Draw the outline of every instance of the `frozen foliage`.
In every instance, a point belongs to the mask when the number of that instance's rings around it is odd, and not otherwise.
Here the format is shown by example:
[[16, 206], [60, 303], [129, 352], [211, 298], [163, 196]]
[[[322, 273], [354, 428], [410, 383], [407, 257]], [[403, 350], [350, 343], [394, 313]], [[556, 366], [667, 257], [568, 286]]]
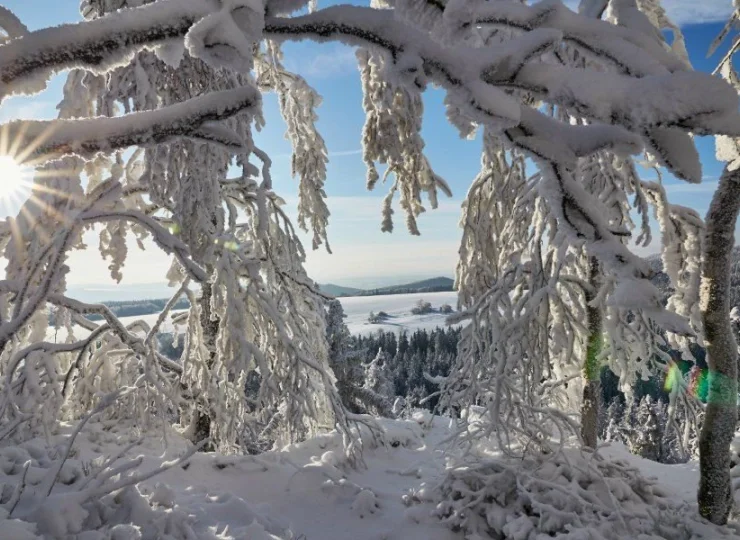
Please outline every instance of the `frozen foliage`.
[[257, 57], [257, 82], [261, 89], [277, 91], [281, 113], [288, 127], [286, 136], [292, 143], [291, 169], [293, 176], [299, 177], [299, 190], [298, 223], [304, 230], [308, 230], [308, 222], [313, 233], [313, 249], [324, 243], [330, 252], [326, 234], [329, 212], [324, 200], [326, 196], [323, 188], [326, 178], [326, 164], [328, 160], [328, 153], [323, 139], [316, 129], [315, 123], [318, 118], [316, 110], [321, 103], [321, 98], [307, 83], [303, 78], [287, 71], [281, 64], [282, 52], [276, 43], [268, 42], [263, 55]]
[[577, 539], [617, 540], [622, 538], [667, 539], [702, 539], [737, 538], [732, 533], [723, 528], [693, 517], [683, 508], [672, 502], [661, 488], [641, 475], [639, 471], [623, 461], [604, 459], [598, 456], [569, 452], [549, 457], [528, 458], [523, 462], [492, 459], [475, 466], [451, 469], [439, 486], [425, 487], [409, 496], [409, 502], [428, 501], [437, 503], [435, 513], [443, 523], [455, 530], [462, 530], [467, 538], [500, 538], [527, 540], [551, 537]]
[[[551, 162], [538, 159], [539, 173], [527, 178], [522, 154], [507, 148], [495, 133], [485, 132], [481, 173], [472, 185], [463, 209], [463, 234], [457, 280], [463, 312], [451, 320], [470, 319], [459, 348], [458, 367], [447, 382], [445, 403], [486, 406], [488, 413], [475, 431], [461, 431], [462, 438], [496, 436], [502, 449], [530, 449], [532, 439], [547, 448], [551, 440], [559, 444], [578, 427], [571, 415], [581, 409], [580, 433], [586, 445], [596, 446], [599, 372], [604, 363], [619, 376], [622, 390], [630, 394], [636, 379], [667, 371], [673, 363], [665, 348], [668, 343], [688, 353], [688, 337], [702, 328], [697, 304], [703, 225], [694, 211], [668, 204], [662, 186], [640, 180], [632, 159], [607, 147], [579, 158], [569, 172], [599, 209], [599, 216], [615, 243], [607, 249], [625, 250], [626, 239], [636, 230], [638, 244], [647, 245], [651, 240], [648, 219], [651, 204], [663, 229], [663, 253], [676, 289], [665, 312], [657, 289], [644, 278], [651, 273], [635, 260], [638, 270], [629, 277], [609, 262], [597, 224], [584, 214], [576, 201], [586, 200], [553, 191]], [[551, 63], [567, 69], [629, 72], [629, 67], [575, 38], [575, 29], [567, 24], [579, 19], [556, 3], [542, 4], [533, 8], [499, 2], [481, 9], [494, 11], [504, 3], [511, 8], [506, 17], [527, 17], [532, 9], [541, 10], [537, 26], [556, 26], [572, 38], [550, 56]], [[577, 104], [562, 102], [548, 109], [554, 121], [593, 127], [593, 117]], [[487, 14], [476, 18], [492, 25], [477, 29], [480, 49], [507, 39], [499, 15]], [[629, 2], [623, 4], [630, 25], [658, 40], [650, 46], [641, 41], [651, 51], [662, 45], [662, 38], [641, 12], [631, 12]], [[677, 406], [692, 407], [681, 383], [673, 386], [671, 419]], [[683, 70], [679, 64], [665, 60], [662, 68], [644, 66], [653, 73]], [[568, 234], [568, 225], [577, 228], [586, 223], [590, 225], [574, 238]], [[603, 27], [603, 21], [583, 21], [582, 29]], [[603, 36], [621, 35], [622, 30], [604, 29]], [[633, 211], [642, 219], [638, 224], [631, 221]]]
[[[259, 40], [259, 35], [228, 34], [235, 40], [217, 51], [208, 42], [220, 26], [234, 29], [232, 18], [253, 19], [248, 6], [232, 4], [206, 21], [186, 41], [189, 49], [176, 59], [145, 50], [111, 67], [105, 78], [90, 72], [72, 71], [59, 110], [63, 120], [7, 125], [8, 133], [27, 137], [29, 149], [21, 158], [42, 162], [72, 153], [63, 166], [49, 165], [51, 171], [60, 170], [59, 189], [52, 190], [54, 174], [39, 175], [37, 184], [44, 206], [32, 199], [3, 239], [10, 264], [4, 294], [14, 295], [13, 316], [0, 330], [3, 341], [26, 332], [7, 354], [4, 414], [12, 421], [35, 425], [37, 413], [48, 430], [64, 413], [74, 417], [95, 404], [97, 392], [123, 386], [138, 387], [116, 415], [131, 415], [148, 424], [154, 411], [165, 423], [177, 418], [196, 443], [208, 438], [213, 446], [228, 450], [269, 442], [298, 440], [323, 425], [349, 425], [328, 368], [322, 312], [324, 299], [302, 269], [304, 251], [271, 186], [270, 159], [252, 143], [251, 130], [261, 125], [260, 95], [251, 76], [228, 70], [215, 71], [227, 61], [251, 61], [253, 49], [240, 46], [241, 40]], [[104, 306], [89, 306], [64, 297], [64, 261], [69, 249], [79, 246], [80, 232], [100, 222], [100, 252], [110, 260], [111, 277], [120, 281], [126, 258], [128, 233], [133, 233], [139, 243], [148, 237], [176, 257], [168, 277], [178, 289], [153, 326], [144, 325], [145, 339], [122, 325]], [[182, 362], [176, 364], [159, 355], [155, 335], [181, 295], [191, 300]], [[70, 343], [52, 345], [25, 329], [31, 319], [40, 331], [45, 301], [58, 306], [57, 324], [67, 328]], [[93, 0], [85, 3], [86, 28], [99, 28], [108, 12], [127, 5]], [[242, 165], [242, 176], [227, 179], [227, 169], [234, 158]], [[86, 339], [74, 341], [72, 321], [91, 331]], [[55, 231], [51, 245], [36, 245], [44, 228]], [[104, 314], [105, 324], [83, 322], [81, 314]], [[294, 131], [313, 119], [312, 115], [292, 121]], [[69, 181], [76, 180], [77, 197], [68, 199]], [[140, 146], [133, 154], [111, 153], [132, 146]], [[155, 6], [144, 6], [140, 17], [152, 16]], [[258, 384], [248, 396], [243, 392], [249, 380]], [[41, 392], [28, 393], [31, 375]], [[79, 182], [82, 171], [89, 179], [84, 192]], [[202, 294], [196, 299], [193, 283], [200, 283]], [[12, 389], [22, 389], [24, 402]], [[174, 10], [199, 4], [193, 1]], [[188, 99], [195, 92], [204, 96]]]
[[19, 445], [8, 445], [6, 441], [0, 442], [0, 482], [4, 507], [0, 512], [0, 526], [4, 535], [15, 540], [44, 538], [51, 539], [79, 538], [99, 540], [168, 538], [174, 540], [206, 540], [242, 538], [251, 531], [263, 530], [266, 539], [292, 538], [290, 531], [262, 515], [243, 501], [240, 510], [243, 527], [234, 526], [218, 534], [195, 516], [200, 512], [220, 513], [227, 506], [226, 497], [200, 501], [201, 508], [196, 510], [182, 493], [177, 493], [164, 482], [150, 480], [168, 470], [183, 472], [188, 466], [196, 447], [188, 449], [180, 443], [169, 449], [170, 460], [157, 463], [150, 456], [161, 452], [161, 445], [152, 438], [138, 437], [131, 425], [97, 421], [94, 417], [83, 429], [50, 440], [32, 439]]

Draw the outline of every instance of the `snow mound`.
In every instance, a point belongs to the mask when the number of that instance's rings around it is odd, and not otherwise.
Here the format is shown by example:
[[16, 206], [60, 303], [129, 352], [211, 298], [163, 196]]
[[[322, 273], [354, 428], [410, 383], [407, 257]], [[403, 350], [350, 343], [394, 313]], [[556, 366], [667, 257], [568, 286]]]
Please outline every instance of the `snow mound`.
[[[628, 538], [640, 540], [668, 540], [737, 538], [729, 528], [719, 528], [700, 520], [692, 497], [679, 489], [684, 485], [693, 493], [697, 482], [696, 464], [662, 465], [630, 455], [621, 444], [607, 449], [620, 459], [608, 459], [566, 448], [565, 453], [515, 462], [500, 458], [459, 467], [462, 457], [448, 442], [457, 422], [418, 410], [399, 420], [376, 419], [377, 429], [362, 428], [363, 462], [354, 468], [344, 455], [342, 436], [335, 431], [258, 455], [229, 456], [200, 452], [152, 477], [147, 474], [188, 453], [189, 443], [171, 431], [164, 449], [159, 432], [146, 433], [126, 423], [90, 422], [78, 436], [67, 460], [60, 466], [68, 438], [69, 426], [51, 440], [35, 439], [18, 446], [5, 440], [0, 446], [0, 540], [160, 540], [292, 540], [322, 538], [328, 540], [469, 540], [473, 539], [542, 540], [552, 538], [575, 540], [610, 540]], [[60, 471], [49, 498], [42, 495], [51, 471]], [[89, 487], [101, 485], [101, 497], [86, 497]], [[140, 455], [130, 459], [121, 451], [125, 446]], [[111, 484], [123, 481], [126, 486], [110, 491]], [[491, 446], [485, 455], [497, 457], [497, 450]], [[662, 478], [659, 483], [644, 476], [655, 474]], [[25, 485], [21, 497], [16, 495], [19, 485]]]
[[357, 495], [351, 506], [352, 511], [361, 518], [375, 514], [379, 508], [379, 504], [375, 495], [370, 489], [362, 489]]
[[[105, 422], [89, 422], [79, 436], [66, 434], [72, 426], [61, 426], [62, 435], [48, 439], [33, 439], [18, 445], [7, 439], [0, 446], [0, 540], [70, 539], [89, 540], [186, 540], [289, 539], [294, 537], [287, 527], [237, 496], [223, 493], [213, 496], [196, 489], [176, 490], [166, 482], [150, 480], [171, 469], [178, 475], [186, 473], [193, 450], [173, 432], [170, 447], [162, 454], [162, 446], [155, 436], [139, 438], [139, 430], [131, 426], [114, 426]], [[145, 452], [134, 458], [126, 456], [126, 450], [135, 449]]]
[[556, 455], [532, 457], [519, 461], [496, 459], [449, 470], [441, 483], [434, 489], [422, 489], [412, 493], [406, 499], [409, 504], [428, 503], [437, 504], [433, 514], [451, 529], [464, 531], [466, 538], [477, 539], [537, 540], [550, 537], [574, 540], [616, 540], [627, 538], [646, 540], [690, 540], [730, 538], [740, 538], [728, 529], [716, 526], [698, 517], [695, 509], [673, 500], [651, 480], [623, 461], [604, 459], [597, 455], [570, 450]]

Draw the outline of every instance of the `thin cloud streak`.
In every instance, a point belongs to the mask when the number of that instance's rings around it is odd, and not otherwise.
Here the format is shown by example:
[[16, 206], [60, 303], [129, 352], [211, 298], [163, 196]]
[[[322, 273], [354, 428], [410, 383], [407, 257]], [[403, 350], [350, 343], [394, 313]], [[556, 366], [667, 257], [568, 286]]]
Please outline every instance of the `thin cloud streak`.
[[323, 79], [343, 76], [357, 73], [358, 69], [358, 63], [354, 48], [345, 45], [337, 44], [333, 44], [317, 54], [313, 54], [308, 57], [300, 58], [291, 57], [286, 63], [286, 67], [291, 71], [304, 77], [314, 79], [319, 78]]
[[[676, 24], [680, 26], [684, 25], [726, 21], [733, 11], [732, 3], [728, 0], [671, 0], [663, 3], [663, 6], [666, 11], [669, 18]], [[564, 4], [577, 13], [580, 0], [565, 0]]]
[[356, 150], [337, 151], [335, 152], [329, 151], [329, 157], [338, 157], [356, 155], [360, 155], [364, 152], [363, 151], [362, 149], [354, 149]]
[[[361, 155], [364, 151], [361, 149], [353, 149], [355, 150], [335, 151], [328, 151], [328, 157], [332, 158], [335, 157], [341, 157], [357, 155]], [[278, 154], [273, 154], [270, 156], [272, 160], [279, 159], [286, 159], [291, 157], [293, 153], [282, 153]]]

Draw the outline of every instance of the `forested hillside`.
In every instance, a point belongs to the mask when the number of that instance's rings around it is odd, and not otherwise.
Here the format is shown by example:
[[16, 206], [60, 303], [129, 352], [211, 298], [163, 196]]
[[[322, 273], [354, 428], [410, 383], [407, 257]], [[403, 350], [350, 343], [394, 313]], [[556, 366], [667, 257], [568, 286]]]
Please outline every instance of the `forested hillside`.
[[332, 284], [320, 285], [321, 290], [336, 297], [349, 296], [367, 296], [386, 295], [452, 291], [454, 286], [454, 280], [446, 277], [438, 277], [405, 284], [367, 289], [355, 289]]

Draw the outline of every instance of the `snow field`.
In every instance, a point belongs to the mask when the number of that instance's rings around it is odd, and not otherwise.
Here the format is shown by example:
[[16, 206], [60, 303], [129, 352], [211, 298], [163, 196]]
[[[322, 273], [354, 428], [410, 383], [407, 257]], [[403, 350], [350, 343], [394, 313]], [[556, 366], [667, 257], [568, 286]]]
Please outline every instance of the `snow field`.
[[[436, 310], [443, 304], [448, 304], [455, 309], [457, 302], [457, 294], [454, 290], [448, 292], [420, 293], [358, 297], [347, 297], [339, 298], [346, 315], [345, 322], [352, 335], [367, 335], [380, 330], [400, 333], [404, 331], [411, 332], [422, 329], [430, 330], [439, 327], [445, 327], [447, 315], [436, 312], [424, 315], [412, 315], [411, 310], [420, 299], [431, 303], [432, 307]], [[370, 324], [367, 317], [371, 311], [375, 313], [383, 311], [390, 315], [386, 322], [379, 324]]]

